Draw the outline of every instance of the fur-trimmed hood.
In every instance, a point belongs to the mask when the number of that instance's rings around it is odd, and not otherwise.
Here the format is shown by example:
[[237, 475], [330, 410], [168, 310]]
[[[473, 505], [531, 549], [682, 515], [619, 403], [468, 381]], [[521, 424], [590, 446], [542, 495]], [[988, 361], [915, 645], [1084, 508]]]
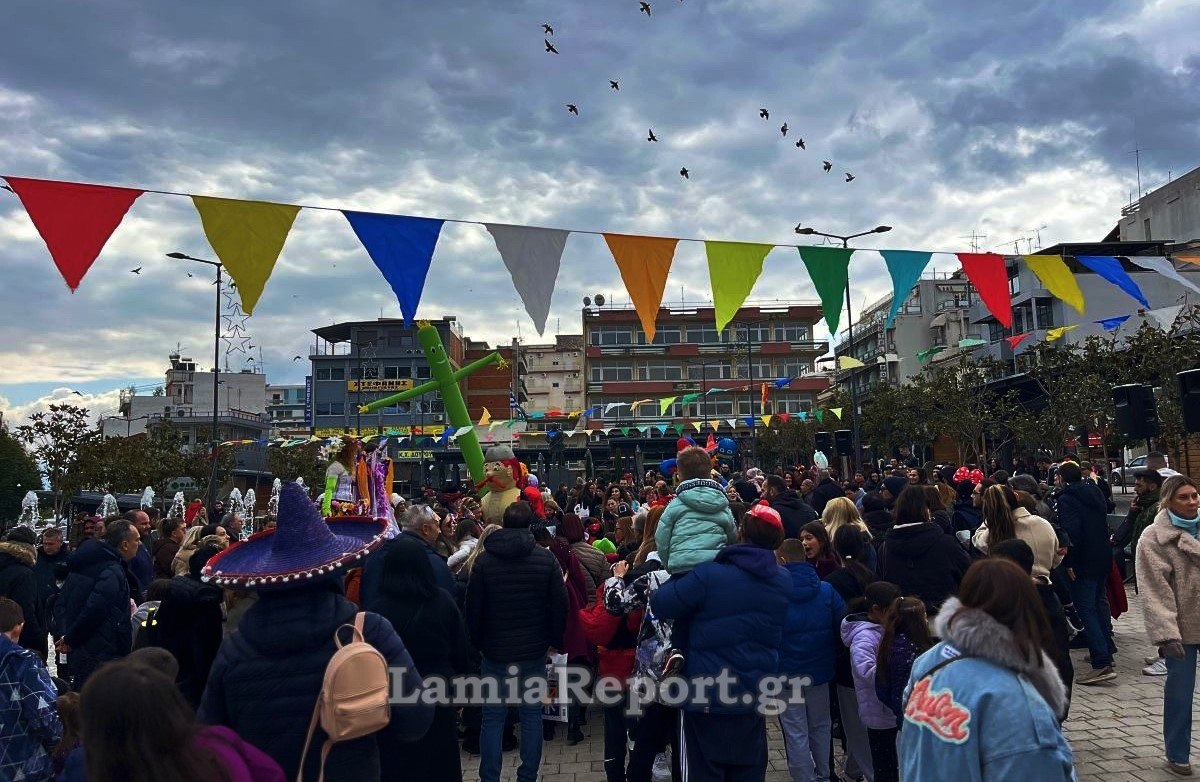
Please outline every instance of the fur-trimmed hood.
[[6, 555], [21, 564], [31, 568], [34, 567], [36, 560], [36, 548], [27, 545], [10, 541], [2, 541], [0, 544], [0, 557]]
[[1044, 650], [1040, 652], [1040, 661], [1023, 657], [1016, 646], [1010, 629], [985, 612], [964, 607], [956, 597], [951, 597], [943, 604], [934, 621], [934, 632], [963, 655], [981, 658], [1026, 677], [1061, 721], [1069, 705], [1066, 691], [1053, 660]]

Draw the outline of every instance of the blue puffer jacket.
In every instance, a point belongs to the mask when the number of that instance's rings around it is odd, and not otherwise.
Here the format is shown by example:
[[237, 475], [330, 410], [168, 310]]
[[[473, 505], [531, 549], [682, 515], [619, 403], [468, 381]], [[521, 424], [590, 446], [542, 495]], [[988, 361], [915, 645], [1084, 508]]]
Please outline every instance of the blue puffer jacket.
[[86, 540], [68, 560], [68, 572], [60, 598], [66, 640], [73, 652], [80, 652], [96, 661], [117, 659], [128, 654], [132, 647], [131, 598], [128, 568], [115, 548], [99, 540]]
[[[203, 723], [226, 726], [272, 757], [283, 769], [288, 780], [296, 778], [306, 735], [327, 665], [335, 650], [333, 636], [337, 626], [353, 623], [357, 608], [341, 594], [340, 578], [328, 578], [276, 593], [264, 592], [243, 617], [237, 630], [223, 642], [211, 671], [198, 714]], [[433, 717], [433, 706], [425, 704], [393, 705], [390, 725], [378, 733], [334, 745], [324, 768], [327, 782], [354, 781], [380, 778], [380, 753], [393, 751], [398, 743], [423, 737]], [[387, 619], [368, 612], [364, 624], [365, 640], [382, 654], [390, 667], [404, 666], [408, 671], [401, 685], [409, 694], [418, 690], [420, 679], [401, 640]], [[325, 732], [316, 728], [305, 765], [305, 778], [316, 779]]]
[[1088, 480], [1067, 484], [1058, 498], [1057, 509], [1058, 522], [1070, 537], [1072, 545], [1062, 563], [1064, 567], [1073, 569], [1078, 577], [1095, 578], [1107, 578], [1112, 566], [1112, 550], [1109, 544], [1110, 533], [1107, 524], [1107, 503], [1100, 489]]
[[34, 653], [15, 644], [8, 637], [0, 635], [0, 713], [0, 771], [0, 780], [27, 780], [31, 782], [44, 782], [53, 778], [51, 751], [62, 737], [63, 728], [54, 705], [57, 694], [48, 672]]
[[[688, 638], [683, 675], [688, 678], [718, 675], [723, 669], [731, 672], [739, 681], [731, 690], [738, 701], [747, 693], [757, 697], [760, 679], [778, 674], [780, 648], [788, 609], [791, 579], [787, 571], [778, 565], [773, 551], [749, 544], [735, 544], [721, 550], [713, 562], [699, 565], [686, 576], [672, 578], [661, 585], [651, 598], [650, 607], [660, 619], [688, 622]], [[748, 713], [754, 710], [755, 702], [748, 704], [687, 703], [683, 709], [719, 713]]]
[[845, 606], [841, 598], [831, 585], [822, 581], [812, 566], [805, 562], [794, 562], [784, 565], [791, 578], [790, 596], [779, 659], [779, 674], [789, 676], [809, 676], [814, 686], [832, 681], [834, 674], [835, 651], [840, 644], [838, 629], [845, 612]]
[[678, 486], [676, 497], [668, 503], [659, 521], [655, 536], [659, 556], [665, 568], [673, 575], [686, 572], [700, 564], [712, 561], [721, 547], [737, 542], [736, 527], [727, 498], [717, 482], [705, 479], [686, 480]]

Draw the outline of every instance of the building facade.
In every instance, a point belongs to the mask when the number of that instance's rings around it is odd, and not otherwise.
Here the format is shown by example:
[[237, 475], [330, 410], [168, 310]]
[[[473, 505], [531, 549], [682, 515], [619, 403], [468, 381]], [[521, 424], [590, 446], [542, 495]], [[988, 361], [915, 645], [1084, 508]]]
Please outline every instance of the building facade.
[[518, 352], [523, 365], [526, 392], [528, 397], [527, 412], [549, 413], [553, 411], [568, 412], [585, 409], [584, 380], [585, 367], [584, 340], [583, 335], [559, 335], [553, 344], [516, 345], [514, 349]]
[[1123, 209], [1119, 227], [1119, 237], [1121, 241], [1163, 241], [1179, 243], [1200, 239], [1200, 168], [1197, 168], [1141, 196], [1138, 200]]
[[307, 415], [307, 402], [306, 385], [302, 384], [292, 385], [268, 385], [266, 411], [271, 424], [271, 437], [295, 437], [309, 434], [312, 427]]
[[510, 394], [516, 387], [519, 403], [523, 405], [529, 403], [524, 391], [523, 381], [517, 382], [522, 373], [518, 363], [514, 358], [512, 346], [503, 346], [493, 349], [487, 342], [466, 339], [464, 363], [470, 363], [497, 351], [505, 361], [505, 366], [492, 364], [471, 374], [463, 384], [468, 411], [472, 421], [479, 421], [486, 409], [493, 420], [502, 420], [512, 417], [510, 410]]

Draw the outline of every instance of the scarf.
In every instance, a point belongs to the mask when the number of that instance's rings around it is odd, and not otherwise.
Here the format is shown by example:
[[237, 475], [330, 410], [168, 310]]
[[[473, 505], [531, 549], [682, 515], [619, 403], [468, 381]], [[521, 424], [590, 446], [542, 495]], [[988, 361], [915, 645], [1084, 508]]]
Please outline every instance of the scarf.
[[1184, 519], [1171, 512], [1168, 508], [1168, 514], [1173, 525], [1186, 531], [1195, 539], [1200, 539], [1200, 515], [1192, 519]]

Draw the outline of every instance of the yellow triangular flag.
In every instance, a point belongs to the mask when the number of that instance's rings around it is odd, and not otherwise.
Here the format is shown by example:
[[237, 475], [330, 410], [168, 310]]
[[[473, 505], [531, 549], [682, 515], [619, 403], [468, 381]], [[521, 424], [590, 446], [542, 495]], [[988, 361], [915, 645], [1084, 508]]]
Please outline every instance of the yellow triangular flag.
[[1026, 264], [1042, 282], [1050, 293], [1075, 309], [1078, 313], [1083, 314], [1085, 307], [1084, 296], [1074, 276], [1061, 257], [1054, 255], [1023, 255]]
[[833, 414], [840, 420], [842, 416], [842, 412], [843, 408], [830, 408], [829, 411]]
[[848, 369], [852, 368], [863, 367], [864, 363], [861, 361], [849, 356], [838, 356], [838, 369]]
[[480, 426], [488, 425], [491, 421], [491, 416], [488, 408], [484, 407], [482, 409], [482, 414], [477, 424]]
[[714, 431], [720, 430], [719, 429], [721, 422], [722, 421], [716, 420], [710, 420], [706, 422]]
[[1065, 335], [1069, 331], [1077, 328], [1077, 324], [1073, 325], [1047, 329], [1046, 334], [1045, 341], [1048, 342], [1056, 341]]
[[656, 400], [650, 399], [644, 399], [635, 401], [630, 404], [630, 411], [635, 412], [641, 405], [655, 401]]
[[660, 410], [660, 416], [665, 416], [668, 410], [676, 401], [677, 397], [667, 397], [659, 400]]
[[773, 414], [766, 414], [761, 416], [761, 419], [764, 425], [765, 426], [769, 427], [772, 420], [774, 416]]
[[697, 422], [691, 422], [691, 424], [697, 432], [700, 432], [702, 428], [702, 422], [695, 421]]
[[206, 237], [221, 262], [236, 284], [244, 312], [251, 315], [280, 254], [300, 207], [286, 204], [193, 196], [193, 202], [200, 216]]

